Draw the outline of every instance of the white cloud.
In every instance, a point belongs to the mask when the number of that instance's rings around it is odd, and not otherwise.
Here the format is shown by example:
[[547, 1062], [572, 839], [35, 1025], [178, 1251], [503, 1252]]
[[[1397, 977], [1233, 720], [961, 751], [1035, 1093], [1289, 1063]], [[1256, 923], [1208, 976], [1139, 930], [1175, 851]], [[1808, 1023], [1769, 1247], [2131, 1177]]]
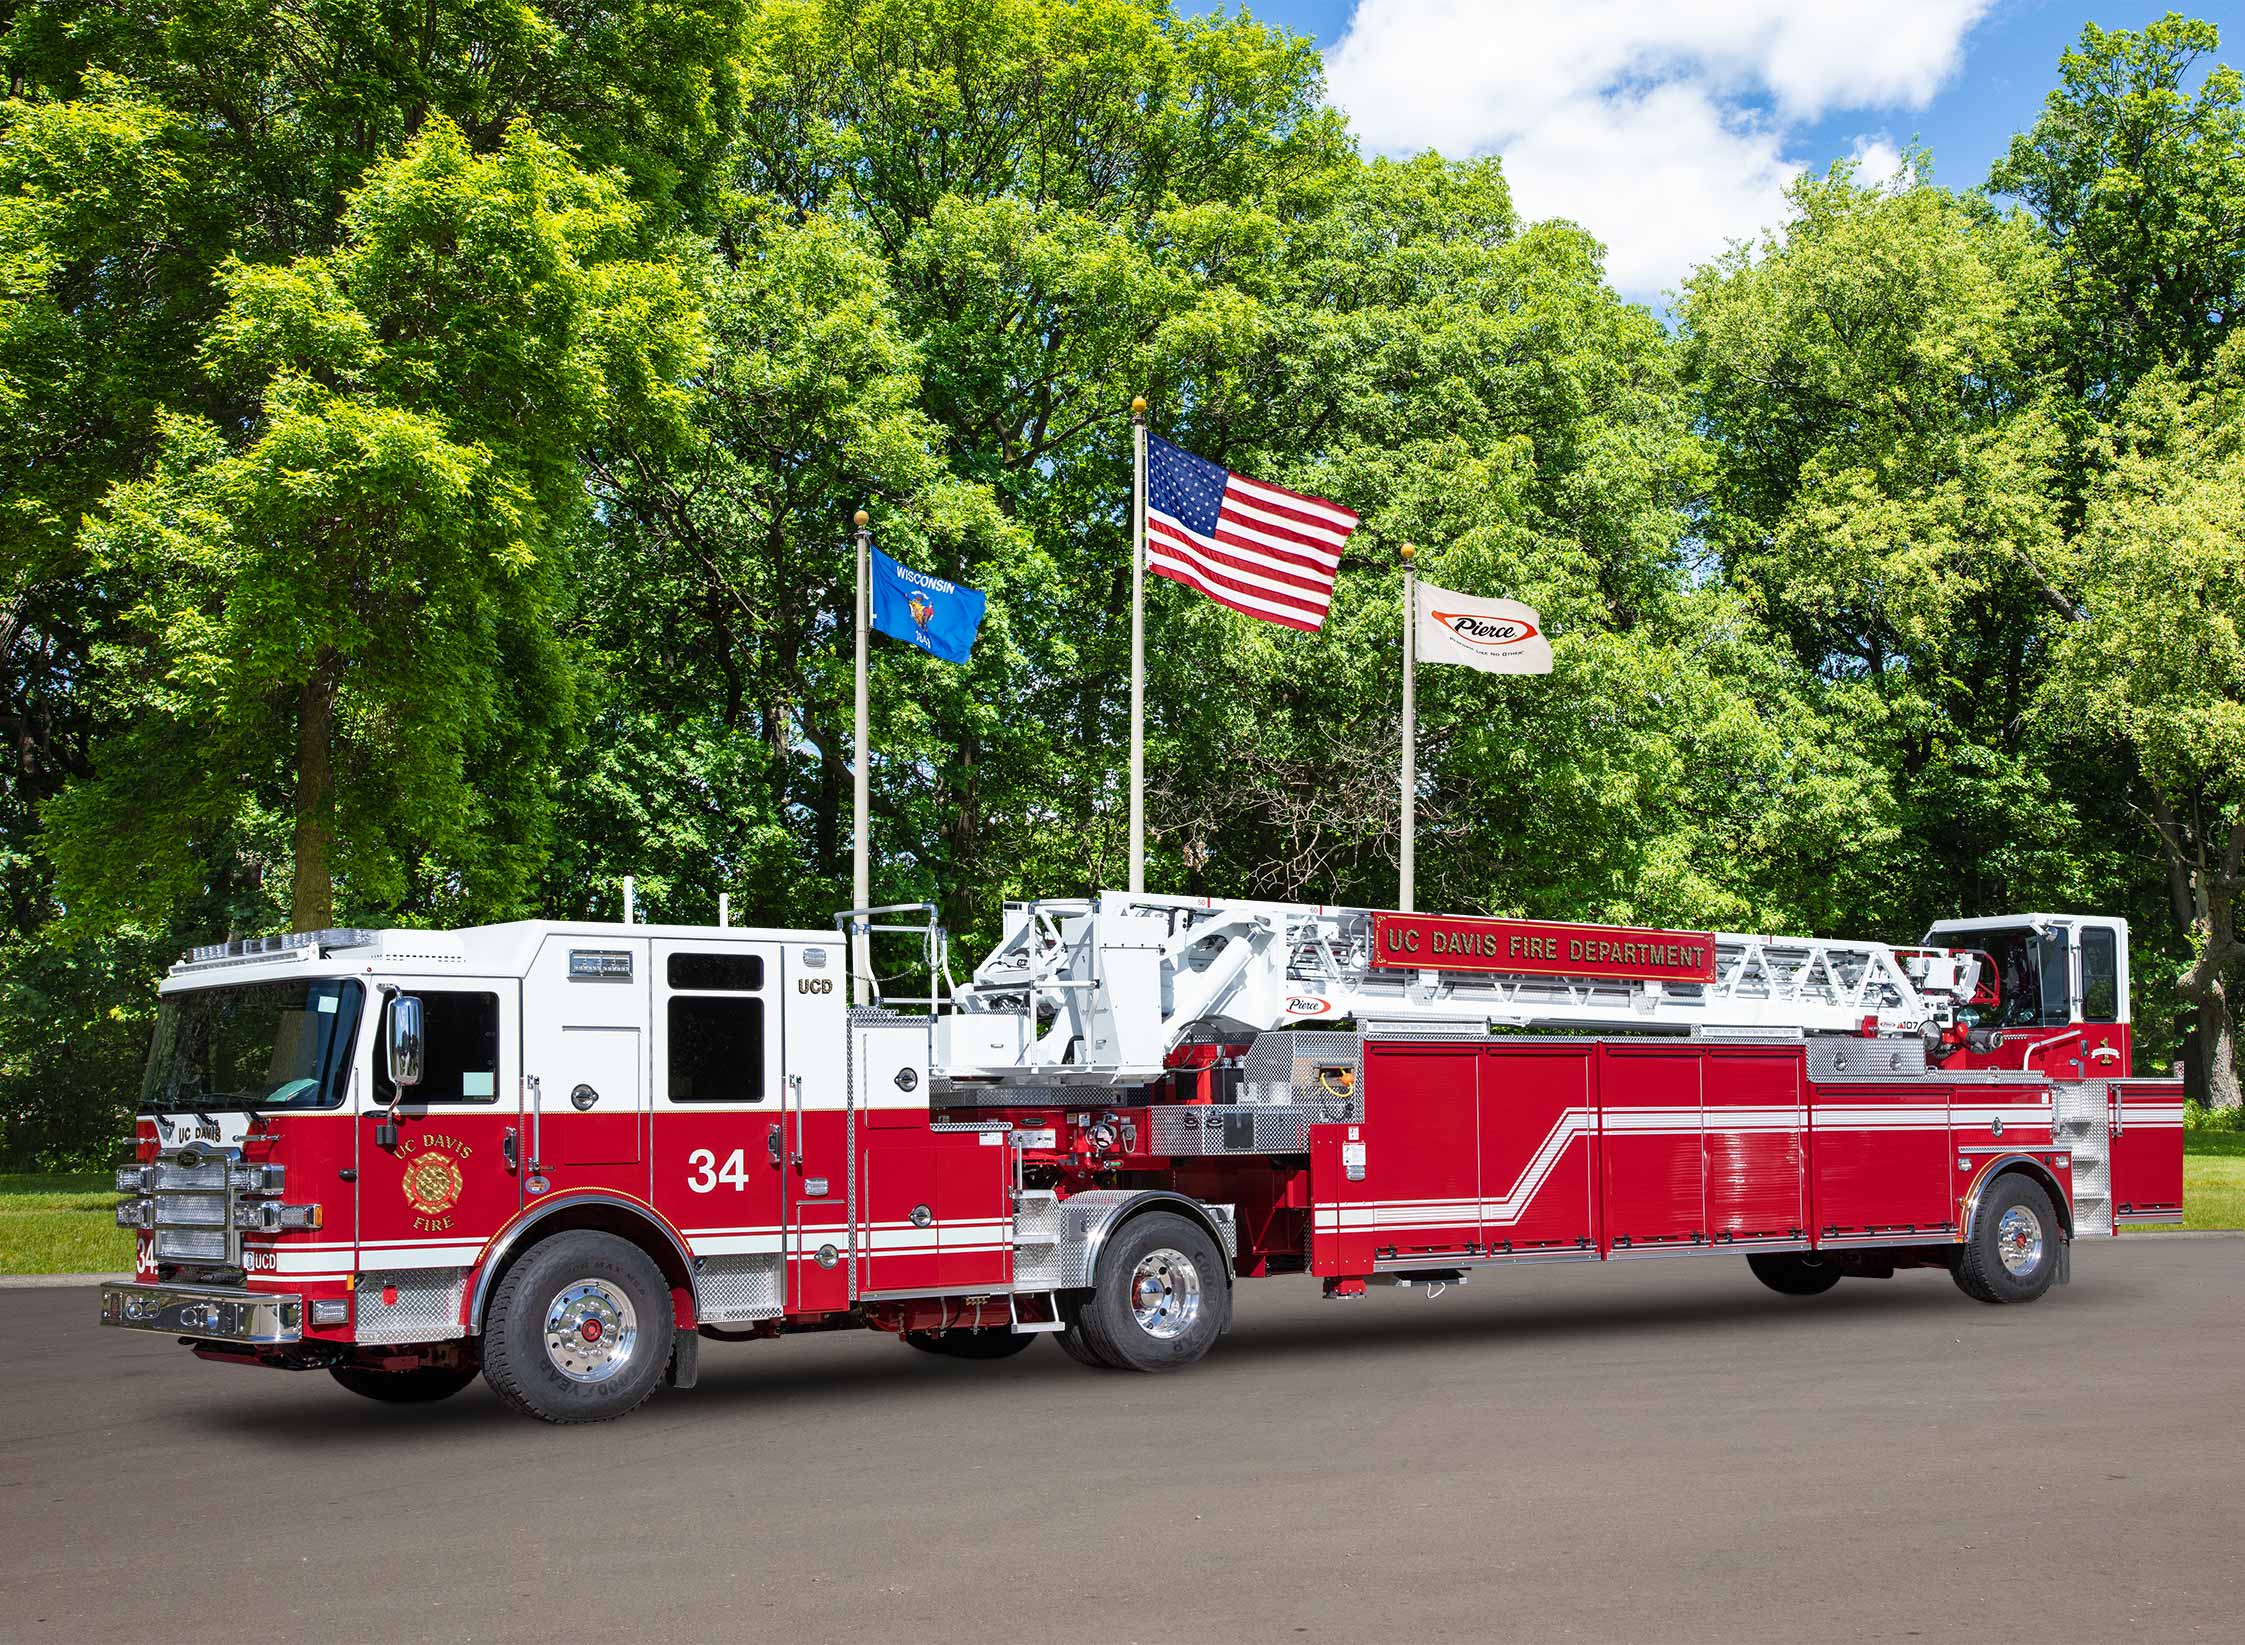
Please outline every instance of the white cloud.
[[1886, 133], [1859, 135], [1854, 139], [1851, 156], [1856, 165], [1855, 181], [1860, 185], [1889, 185], [1898, 181], [1905, 168], [1904, 156]]
[[[1964, 37], [1995, 0], [1362, 0], [1327, 63], [1330, 90], [1369, 147], [1388, 152], [1501, 153], [1519, 205], [1529, 217], [1564, 216], [1583, 223], [1609, 244], [1611, 278], [1632, 297], [1652, 298], [1678, 283], [1692, 264], [1779, 220], [1783, 188], [1802, 167], [1785, 152], [1793, 129], [1836, 109], [1924, 105], [1958, 66]], [[1858, 140], [1868, 176], [1895, 150], [1882, 140]]]

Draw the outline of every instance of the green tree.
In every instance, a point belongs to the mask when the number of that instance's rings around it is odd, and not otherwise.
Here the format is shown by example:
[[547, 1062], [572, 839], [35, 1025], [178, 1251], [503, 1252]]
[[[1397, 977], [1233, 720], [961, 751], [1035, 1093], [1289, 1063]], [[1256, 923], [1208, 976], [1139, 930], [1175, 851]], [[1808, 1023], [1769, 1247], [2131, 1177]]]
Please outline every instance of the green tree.
[[1896, 186], [1863, 186], [1846, 165], [1796, 187], [1792, 220], [1757, 246], [1736, 248], [1689, 280], [1682, 305], [1681, 359], [1717, 462], [1699, 526], [1729, 585], [1788, 643], [1800, 666], [1853, 691], [1866, 744], [1894, 799], [1899, 836], [1888, 852], [1882, 894], [1855, 909], [1904, 937], [1935, 917], [2050, 906], [2121, 911], [2138, 925], [2146, 1052], [2163, 1056], [2170, 1042], [2166, 990], [2159, 978], [2164, 911], [2130, 835], [2128, 787], [2102, 756], [2029, 712], [2077, 607], [2064, 522], [2073, 409], [2054, 358], [2056, 258], [2034, 222], [1930, 185], [1922, 165]]
[[552, 631], [566, 546], [582, 522], [574, 453], [604, 415], [609, 357], [623, 344], [597, 310], [622, 294], [648, 347], [678, 340], [659, 320], [691, 309], [662, 270], [618, 260], [632, 242], [635, 214], [613, 181], [587, 175], [522, 128], [489, 158], [474, 156], [458, 128], [439, 116], [352, 196], [339, 250], [272, 268], [233, 263], [222, 274], [232, 296], [205, 343], [211, 368], [257, 384], [254, 416], [238, 445], [208, 420], [171, 417], [153, 475], [112, 493], [92, 536], [96, 575], [132, 592], [107, 670], [124, 729], [95, 750], [95, 772], [47, 807], [47, 834], [70, 900], [88, 910], [160, 913], [195, 890], [205, 862], [196, 845], [260, 804], [290, 816], [291, 917], [299, 930], [331, 923], [338, 874], [361, 909], [405, 903], [416, 875], [450, 881], [468, 906], [514, 906], [536, 861], [546, 748], [567, 717], [568, 689]]
[[2195, 385], [2174, 368], [2156, 370], [2138, 383], [2119, 416], [2073, 557], [2084, 616], [2063, 633], [2046, 699], [2052, 711], [2087, 737], [2106, 740], [2136, 763], [2176, 901], [2187, 910], [2192, 953], [2175, 987], [2204, 1013], [2206, 1094], [2217, 1107], [2237, 1108], [2241, 1099], [2232, 982], [2245, 955], [2237, 911], [2245, 886], [2245, 334], [2226, 341]]
[[905, 893], [969, 895], [980, 874], [969, 847], [944, 864], [924, 857], [947, 831], [958, 840], [974, 797], [952, 791], [979, 738], [997, 738], [1022, 763], [1002, 706], [1015, 687], [1013, 596], [1050, 577], [984, 488], [946, 472], [940, 431], [919, 409], [919, 355], [900, 327], [882, 265], [861, 228], [816, 217], [733, 222], [698, 274], [706, 347], [680, 386], [679, 422], [619, 426], [590, 459], [606, 526], [585, 564], [584, 635], [600, 683], [582, 781], [570, 788], [549, 893], [561, 906], [597, 907], [617, 871], [636, 873], [648, 905], [677, 917], [708, 917], [721, 890], [753, 921], [822, 923], [846, 895], [851, 748], [853, 511], [871, 505], [887, 552], [998, 596], [971, 666], [963, 671], [879, 641], [874, 796], [884, 849], [921, 865]]
[[2212, 64], [2193, 93], [2187, 87], [2196, 67], [2220, 48], [2216, 25], [2171, 13], [2137, 31], [2088, 27], [2060, 62], [2060, 79], [2031, 130], [2016, 137], [1987, 180], [1990, 190], [2023, 200], [2058, 253], [2057, 285], [2069, 392], [2085, 409], [2107, 415], [2142, 375], [2165, 364], [2190, 374], [2206, 369], [2245, 307], [2245, 78], [2228, 65]]

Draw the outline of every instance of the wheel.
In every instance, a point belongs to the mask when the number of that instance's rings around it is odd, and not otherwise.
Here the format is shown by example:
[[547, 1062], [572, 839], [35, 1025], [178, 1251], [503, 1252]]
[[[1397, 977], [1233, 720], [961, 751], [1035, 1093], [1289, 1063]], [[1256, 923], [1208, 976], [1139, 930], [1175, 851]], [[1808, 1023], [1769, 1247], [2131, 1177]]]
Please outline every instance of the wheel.
[[1064, 1328], [1057, 1335], [1058, 1344], [1070, 1358], [1088, 1368], [1103, 1370], [1116, 1368], [1098, 1354], [1089, 1341], [1082, 1321], [1083, 1303], [1081, 1298], [1064, 1298], [1059, 1306]]
[[1006, 1329], [992, 1327], [938, 1331], [908, 1331], [901, 1333], [902, 1340], [912, 1347], [934, 1355], [971, 1360], [997, 1360], [1011, 1357], [1027, 1349], [1035, 1340], [1034, 1334], [1018, 1334]]
[[1838, 1268], [1813, 1256], [1803, 1254], [1759, 1252], [1749, 1254], [1747, 1259], [1754, 1276], [1773, 1291], [1790, 1296], [1809, 1296], [1821, 1294], [1836, 1285], [1842, 1276]]
[[356, 1394], [381, 1402], [405, 1404], [431, 1403], [451, 1397], [469, 1385], [479, 1373], [474, 1365], [426, 1366], [400, 1371], [392, 1371], [345, 1364], [330, 1367], [330, 1374], [339, 1385]]
[[673, 1315], [670, 1288], [654, 1262], [641, 1249], [614, 1235], [579, 1229], [559, 1234], [533, 1248], [504, 1277], [485, 1317], [483, 1372], [495, 1392], [514, 1409], [548, 1422], [567, 1424], [612, 1420], [640, 1406], [661, 1382], [672, 1353]]
[[1958, 1249], [1951, 1273], [1966, 1295], [1991, 1304], [2028, 1302], [2037, 1299], [2051, 1286], [2056, 1274], [2062, 1229], [2049, 1194], [2029, 1176], [2013, 1173], [1997, 1178], [1983, 1193], [1971, 1238]]
[[1078, 1317], [1087, 1348], [1104, 1364], [1123, 1370], [1152, 1371], [1182, 1368], [1205, 1356], [1229, 1321], [1231, 1287], [1222, 1254], [1204, 1229], [1181, 1214], [1154, 1211], [1130, 1221], [1110, 1239], [1100, 1256], [1094, 1283]]

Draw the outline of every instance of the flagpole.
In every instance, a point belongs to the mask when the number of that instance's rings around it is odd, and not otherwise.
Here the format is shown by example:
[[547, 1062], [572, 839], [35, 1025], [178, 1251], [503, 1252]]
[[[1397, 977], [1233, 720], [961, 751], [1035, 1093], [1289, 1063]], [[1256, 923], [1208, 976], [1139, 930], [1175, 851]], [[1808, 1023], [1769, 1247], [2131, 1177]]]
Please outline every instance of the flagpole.
[[1144, 629], [1143, 596], [1146, 537], [1146, 466], [1147, 460], [1146, 399], [1140, 395], [1132, 400], [1134, 458], [1131, 608], [1128, 889], [1135, 894], [1144, 891], [1143, 804], [1144, 726]]
[[1398, 551], [1403, 564], [1403, 680], [1400, 788], [1401, 808], [1401, 839], [1399, 905], [1402, 912], [1415, 912], [1415, 819], [1416, 813], [1415, 726], [1416, 607], [1414, 561], [1415, 545], [1405, 542]]
[[[854, 514], [856, 581], [855, 606], [854, 750], [855, 762], [853, 802], [852, 908], [861, 910], [870, 906], [869, 859], [869, 700], [868, 679], [870, 538], [868, 513], [861, 508]], [[871, 980], [869, 942], [863, 915], [853, 918], [851, 965], [858, 1004], [871, 1004]]]

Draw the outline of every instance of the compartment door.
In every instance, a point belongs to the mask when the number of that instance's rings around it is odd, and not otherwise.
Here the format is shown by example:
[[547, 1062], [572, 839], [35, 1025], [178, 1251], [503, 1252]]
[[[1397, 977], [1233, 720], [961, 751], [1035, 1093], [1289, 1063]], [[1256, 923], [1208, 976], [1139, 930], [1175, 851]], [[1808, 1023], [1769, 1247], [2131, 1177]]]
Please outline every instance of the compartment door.
[[1795, 1241], [1805, 1238], [1807, 1223], [1805, 1061], [1799, 1049], [1740, 1049], [1708, 1052], [1702, 1105], [1709, 1234], [1717, 1239]]
[[1601, 1193], [1605, 1233], [1609, 1249], [1629, 1250], [1692, 1243], [1706, 1232], [1701, 1097], [1704, 1052], [1601, 1044], [1599, 1077]]
[[1815, 1085], [1811, 1091], [1812, 1220], [1817, 1238], [1862, 1239], [1886, 1233], [1908, 1238], [1938, 1233], [1954, 1227], [1949, 1105], [1954, 1087], [1913, 1084], [1887, 1087], [1867, 1083]]
[[2111, 1204], [2119, 1225], [2181, 1222], [2183, 1205], [2183, 1097], [2180, 1082], [2113, 1082], [2107, 1101], [2111, 1133]]
[[1493, 1045], [1482, 1052], [1479, 1086], [1481, 1240], [1491, 1253], [1584, 1248], [1595, 1243], [1595, 1211], [1591, 1165], [1596, 1119], [1593, 1093], [1594, 1047], [1588, 1043]]

